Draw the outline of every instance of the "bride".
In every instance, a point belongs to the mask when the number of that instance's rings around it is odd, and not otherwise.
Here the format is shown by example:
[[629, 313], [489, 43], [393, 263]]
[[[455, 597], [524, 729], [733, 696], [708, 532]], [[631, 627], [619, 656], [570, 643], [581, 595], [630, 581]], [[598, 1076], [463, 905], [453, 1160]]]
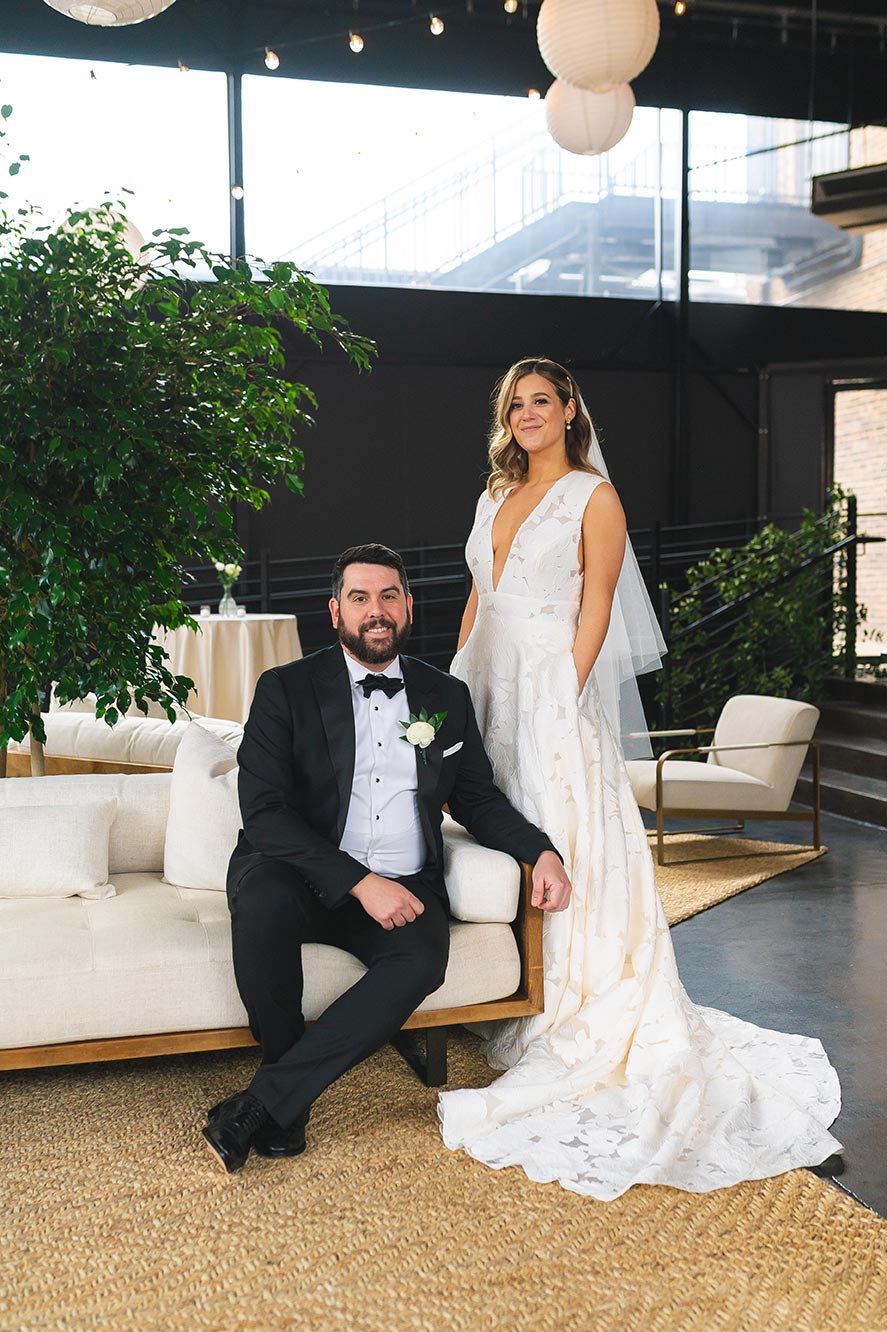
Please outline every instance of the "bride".
[[548, 359], [518, 361], [500, 381], [490, 439], [491, 471], [466, 548], [474, 581], [451, 671], [469, 685], [497, 783], [528, 819], [545, 829], [562, 855], [574, 892], [567, 911], [547, 914], [544, 922], [545, 1013], [498, 1025], [484, 1049], [491, 1065], [507, 1070], [491, 1087], [442, 1093], [439, 1106], [444, 1142], [493, 1167], [520, 1166], [530, 1178], [601, 1199], [614, 1199], [635, 1183], [657, 1183], [702, 1192], [819, 1163], [841, 1147], [827, 1130], [841, 1108], [838, 1078], [818, 1040], [766, 1030], [692, 1002], [681, 985], [644, 830], [624, 763], [620, 736], [643, 729], [634, 673], [658, 664], [663, 644], [630, 547], [619, 498], [609, 481], [589, 415], [569, 372]]

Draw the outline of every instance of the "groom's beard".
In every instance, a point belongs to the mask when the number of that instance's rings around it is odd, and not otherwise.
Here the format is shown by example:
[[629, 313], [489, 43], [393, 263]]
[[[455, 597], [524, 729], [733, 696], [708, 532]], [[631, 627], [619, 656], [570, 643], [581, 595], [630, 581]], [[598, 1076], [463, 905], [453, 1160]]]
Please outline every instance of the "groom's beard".
[[[411, 625], [409, 620], [399, 632], [397, 627], [392, 621], [385, 619], [377, 619], [361, 626], [357, 633], [352, 633], [345, 628], [340, 620], [338, 628], [339, 641], [354, 657], [364, 665], [371, 666], [391, 661], [398, 656], [408, 641], [411, 633]], [[368, 630], [384, 626], [391, 631], [386, 637], [377, 638], [368, 636]]]

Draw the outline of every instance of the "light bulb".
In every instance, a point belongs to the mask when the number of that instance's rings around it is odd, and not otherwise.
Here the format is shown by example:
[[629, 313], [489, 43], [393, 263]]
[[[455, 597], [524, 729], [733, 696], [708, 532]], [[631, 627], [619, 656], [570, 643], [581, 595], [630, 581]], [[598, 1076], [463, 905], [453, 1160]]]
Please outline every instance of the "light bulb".
[[676, 0], [674, 7], [674, 11], [677, 16], [682, 16], [686, 11], [687, 6], [686, 5], [685, 0]]
[[178, 61], [178, 68], [179, 72], [184, 74], [189, 72], [189, 66], [180, 59]]
[[266, 48], [264, 63], [267, 68], [272, 71], [278, 69], [280, 63], [280, 59], [276, 52], [269, 48]]
[[244, 196], [244, 190], [242, 186], [236, 183], [231, 190], [231, 194], [234, 199], [240, 201]]
[[364, 41], [361, 35], [355, 32], [351, 32], [349, 35], [349, 45], [352, 52], [359, 53], [364, 49]]
[[536, 88], [532, 87], [527, 90], [527, 97], [531, 100], [536, 100], [540, 99], [541, 95], [540, 90]]
[[503, 7], [506, 13], [511, 14], [509, 15], [516, 13], [518, 6], [518, 0], [504, 0]]
[[433, 15], [430, 20], [430, 30], [432, 34], [436, 36], [442, 34], [445, 26], [443, 21], [440, 17]]

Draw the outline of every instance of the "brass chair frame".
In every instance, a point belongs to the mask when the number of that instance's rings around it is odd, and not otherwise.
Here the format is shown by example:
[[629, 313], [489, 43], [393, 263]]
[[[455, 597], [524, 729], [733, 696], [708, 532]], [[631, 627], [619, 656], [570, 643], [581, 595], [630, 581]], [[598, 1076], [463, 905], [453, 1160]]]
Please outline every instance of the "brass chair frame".
[[[656, 837], [657, 863], [662, 866], [667, 864], [690, 863], [675, 860], [665, 861], [665, 835], [679, 835], [678, 830], [664, 830], [664, 818], [699, 819], [709, 820], [721, 811], [665, 806], [663, 802], [663, 768], [666, 761], [677, 756], [804, 745], [812, 751], [813, 806], [810, 811], [787, 810], [783, 811], [749, 810], [738, 808], [724, 808], [723, 815], [737, 820], [736, 824], [727, 827], [701, 829], [704, 833], [727, 832], [743, 828], [746, 820], [768, 820], [810, 822], [812, 826], [812, 846], [818, 851], [821, 847], [820, 825], [821, 805], [821, 758], [819, 742], [798, 740], [789, 742], [757, 742], [718, 746], [708, 745], [668, 750], [657, 759], [656, 776]], [[650, 732], [651, 736], [702, 734], [702, 731], [682, 730], [669, 732]], [[764, 854], [755, 851], [735, 855], [708, 857], [693, 857], [692, 860], [740, 858], [744, 855]], [[793, 849], [785, 852], [767, 854], [795, 854]]]

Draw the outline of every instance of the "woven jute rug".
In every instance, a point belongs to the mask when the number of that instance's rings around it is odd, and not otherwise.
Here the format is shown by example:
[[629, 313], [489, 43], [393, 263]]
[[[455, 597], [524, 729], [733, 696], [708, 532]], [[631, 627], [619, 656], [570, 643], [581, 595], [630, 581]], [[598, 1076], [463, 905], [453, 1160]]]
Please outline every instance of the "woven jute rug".
[[[814, 849], [764, 841], [708, 835], [688, 834], [666, 838], [666, 859], [675, 863], [655, 866], [656, 881], [668, 921], [672, 925], [756, 885], [825, 855], [827, 848]], [[648, 834], [655, 854], [653, 834]]]
[[[247, 1082], [255, 1056], [239, 1052], [5, 1075], [0, 1116], [0, 1327], [5, 1332], [278, 1332], [677, 1332], [883, 1332], [887, 1327], [887, 1224], [807, 1170], [699, 1196], [643, 1185], [607, 1205], [530, 1181], [516, 1168], [495, 1172], [444, 1147], [436, 1127], [435, 1098], [388, 1047], [334, 1085], [316, 1102], [305, 1155], [282, 1163], [251, 1157], [241, 1174], [228, 1178], [213, 1165], [198, 1133], [209, 1104]], [[451, 1086], [480, 1085], [492, 1080], [474, 1037], [457, 1032], [452, 1043]]]

